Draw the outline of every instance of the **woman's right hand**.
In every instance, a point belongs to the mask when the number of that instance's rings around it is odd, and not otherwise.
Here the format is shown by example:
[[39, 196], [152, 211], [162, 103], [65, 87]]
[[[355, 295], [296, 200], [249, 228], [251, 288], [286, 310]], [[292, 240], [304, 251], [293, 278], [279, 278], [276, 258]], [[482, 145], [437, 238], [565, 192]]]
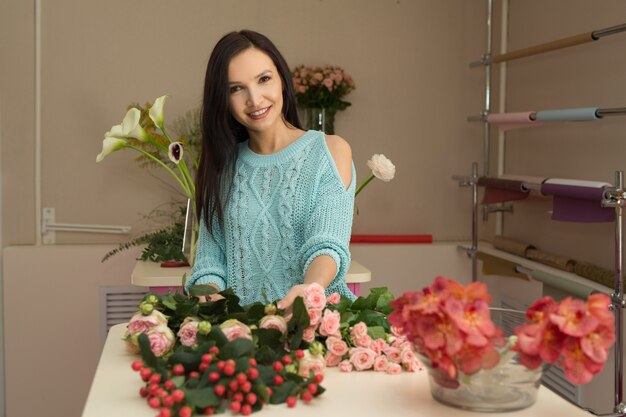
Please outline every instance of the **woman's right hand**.
[[198, 298], [200, 302], [200, 303], [204, 303], [208, 301], [210, 301], [214, 302], [224, 298], [223, 296], [218, 293], [213, 294], [208, 296], [199, 296]]

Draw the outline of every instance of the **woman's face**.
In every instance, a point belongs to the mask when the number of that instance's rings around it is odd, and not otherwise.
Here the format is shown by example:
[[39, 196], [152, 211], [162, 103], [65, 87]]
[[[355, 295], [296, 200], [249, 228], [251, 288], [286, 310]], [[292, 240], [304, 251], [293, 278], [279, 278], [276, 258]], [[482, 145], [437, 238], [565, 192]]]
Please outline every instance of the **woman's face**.
[[281, 78], [271, 58], [263, 52], [255, 48], [249, 48], [233, 57], [229, 63], [228, 72], [230, 99], [230, 111], [234, 118], [250, 132], [261, 132], [273, 127], [278, 123], [282, 123], [282, 111], [283, 103]]

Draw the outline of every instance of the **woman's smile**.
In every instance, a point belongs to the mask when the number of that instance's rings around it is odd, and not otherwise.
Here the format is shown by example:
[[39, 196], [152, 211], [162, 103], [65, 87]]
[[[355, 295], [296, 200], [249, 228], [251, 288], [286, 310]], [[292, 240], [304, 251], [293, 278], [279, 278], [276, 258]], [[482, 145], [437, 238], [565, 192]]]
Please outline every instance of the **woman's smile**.
[[268, 106], [252, 112], [247, 113], [250, 118], [254, 120], [260, 120], [266, 117], [268, 114], [272, 106]]

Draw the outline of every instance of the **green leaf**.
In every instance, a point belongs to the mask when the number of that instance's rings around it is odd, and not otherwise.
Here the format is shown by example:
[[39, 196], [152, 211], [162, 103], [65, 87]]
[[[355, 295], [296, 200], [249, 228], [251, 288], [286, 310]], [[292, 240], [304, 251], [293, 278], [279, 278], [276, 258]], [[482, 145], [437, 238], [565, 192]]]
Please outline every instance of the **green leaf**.
[[259, 365], [258, 364], [257, 369], [259, 372], [259, 378], [264, 384], [268, 385], [273, 383], [273, 381], [275, 374], [276, 374], [271, 365]]
[[208, 407], [218, 407], [221, 401], [220, 398], [216, 395], [212, 386], [207, 387], [199, 389], [186, 389], [185, 394], [186, 400], [197, 407], [203, 408]]
[[168, 293], [163, 295], [161, 298], [162, 304], [166, 307], [171, 310], [176, 311], [176, 308], [177, 304], [172, 294], [168, 292]]
[[278, 348], [282, 346], [281, 336], [282, 336], [281, 332], [275, 329], [263, 329], [259, 328], [254, 331], [254, 334], [258, 337], [258, 346], [267, 346], [273, 349]]
[[210, 339], [214, 340], [216, 343], [217, 347], [221, 349], [221, 347], [228, 343], [228, 340], [220, 328], [216, 325], [212, 326], [211, 331], [208, 335]]
[[249, 305], [245, 307], [246, 313], [247, 311], [248, 320], [251, 322], [258, 322], [261, 318], [265, 316], [265, 306], [262, 304], [257, 302]]
[[391, 313], [394, 309], [388, 304], [394, 299], [392, 294], [390, 292], [386, 292], [386, 293], [381, 294], [378, 299], [376, 305], [376, 310], [381, 312], [387, 315]]
[[247, 339], [241, 338], [237, 338], [227, 343], [222, 347], [220, 351], [221, 355], [226, 359], [237, 359], [244, 356], [252, 356], [254, 352], [254, 345], [252, 341]]
[[289, 396], [296, 395], [298, 388], [297, 384], [292, 381], [286, 381], [281, 385], [273, 386], [272, 389], [273, 393], [270, 399], [270, 404], [277, 404], [284, 403]]
[[214, 294], [218, 292], [218, 290], [214, 287], [210, 285], [207, 285], [204, 284], [200, 285], [194, 285], [189, 288], [189, 294], [194, 297], [205, 296]]
[[386, 337], [386, 334], [385, 329], [381, 326], [371, 326], [373, 327], [368, 327], [367, 333], [371, 338], [372, 340], [379, 339], [383, 339], [383, 341]]
[[[279, 356], [279, 354], [268, 346], [260, 345], [255, 354], [256, 359], [259, 364], [271, 364], [277, 360]], [[261, 373], [261, 365], [259, 365], [259, 370]]]
[[182, 364], [185, 368], [186, 372], [196, 371], [201, 363], [201, 355], [197, 353], [188, 352], [180, 350], [171, 355], [168, 361], [171, 365]]

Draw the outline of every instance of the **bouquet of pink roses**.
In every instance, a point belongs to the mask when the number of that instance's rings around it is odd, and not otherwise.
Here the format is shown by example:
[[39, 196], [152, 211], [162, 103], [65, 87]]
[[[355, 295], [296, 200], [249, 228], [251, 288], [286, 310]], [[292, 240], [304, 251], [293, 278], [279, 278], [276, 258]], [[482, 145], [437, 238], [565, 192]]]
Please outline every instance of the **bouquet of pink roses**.
[[341, 99], [355, 88], [356, 87], [351, 75], [338, 66], [325, 65], [322, 67], [315, 66], [309, 67], [302, 65], [297, 67], [293, 70], [292, 75], [297, 101], [298, 104], [305, 107], [317, 107], [330, 109], [333, 111], [344, 110], [352, 104]]
[[495, 326], [491, 319], [488, 303], [491, 299], [484, 284], [477, 282], [464, 286], [454, 281], [438, 276], [430, 286], [421, 291], [407, 293], [390, 303], [394, 310], [389, 316], [390, 323], [399, 327], [412, 343], [416, 351], [428, 358], [434, 367], [438, 368], [454, 381], [460, 372], [468, 375], [496, 366], [500, 360], [500, 348], [506, 346], [520, 353], [520, 362], [530, 369], [537, 368], [544, 362], [560, 364], [569, 380], [577, 384], [587, 383], [604, 365], [609, 349], [614, 341], [614, 318], [609, 309], [610, 299], [606, 294], [591, 294], [586, 302], [569, 298], [558, 303], [549, 297], [544, 297], [533, 304], [526, 312], [528, 322], [518, 326], [507, 344], [501, 329]]
[[[149, 406], [159, 410], [158, 417], [219, 413], [228, 408], [235, 413], [246, 415], [261, 409], [265, 403], [295, 405], [297, 401], [308, 402], [325, 391], [321, 384], [326, 366], [338, 366], [344, 371], [374, 369], [392, 374], [420, 369], [422, 365], [415, 357], [407, 339], [393, 331], [386, 317], [391, 310], [389, 303], [394, 297], [384, 288], [374, 289], [368, 297], [361, 297], [353, 302], [336, 293], [327, 297], [322, 286], [314, 284], [307, 287], [303, 297], [297, 297], [289, 313], [276, 307], [276, 303], [241, 306], [238, 297], [230, 290], [220, 292], [224, 299], [202, 302], [196, 297], [169, 293], [162, 296], [148, 294], [141, 303], [138, 312], [130, 319], [125, 339], [130, 352], [141, 352], [142, 360], [133, 362], [132, 366], [140, 375], [145, 384], [140, 390], [140, 395], [145, 398]], [[207, 295], [216, 291], [210, 286], [195, 286], [190, 289], [191, 295]]]

